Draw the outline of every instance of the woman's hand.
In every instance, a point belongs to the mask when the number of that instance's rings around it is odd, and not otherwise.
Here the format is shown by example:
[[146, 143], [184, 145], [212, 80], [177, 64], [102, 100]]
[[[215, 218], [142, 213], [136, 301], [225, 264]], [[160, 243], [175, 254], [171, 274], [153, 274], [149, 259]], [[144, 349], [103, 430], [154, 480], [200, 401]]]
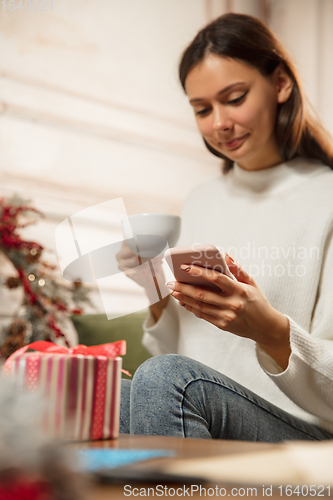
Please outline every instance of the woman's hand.
[[193, 275], [198, 275], [217, 285], [221, 289], [221, 293], [210, 291], [199, 287], [181, 283], [177, 281], [168, 283], [169, 288], [173, 290], [172, 294], [186, 310], [222, 329], [242, 337], [252, 339], [276, 361], [283, 370], [287, 367], [289, 358], [291, 352], [289, 338], [289, 322], [287, 317], [272, 307], [253, 279], [227, 254], [226, 261], [231, 272], [239, 281], [234, 281], [225, 275], [213, 270], [194, 265], [190, 266], [186, 265], [183, 270]]
[[[144, 263], [127, 245], [123, 241], [121, 249], [116, 255], [119, 270], [123, 271], [128, 277], [147, 290], [151, 285], [152, 277], [150, 267], [148, 266], [140, 266]], [[154, 264], [155, 267], [155, 261]]]
[[[165, 291], [160, 290], [158, 283], [164, 283], [165, 279], [162, 267], [162, 259], [157, 257], [152, 259], [141, 259], [123, 242], [121, 249], [116, 256], [118, 263], [118, 268], [126, 274], [131, 279], [144, 288], [146, 294], [150, 303], [150, 309], [156, 321], [158, 320], [167, 304], [169, 299], [169, 294], [165, 296]], [[157, 289], [160, 293], [163, 292], [163, 298], [157, 302], [156, 301]], [[147, 260], [152, 260], [155, 277], [152, 276], [152, 269]], [[148, 264], [143, 267], [144, 262]]]

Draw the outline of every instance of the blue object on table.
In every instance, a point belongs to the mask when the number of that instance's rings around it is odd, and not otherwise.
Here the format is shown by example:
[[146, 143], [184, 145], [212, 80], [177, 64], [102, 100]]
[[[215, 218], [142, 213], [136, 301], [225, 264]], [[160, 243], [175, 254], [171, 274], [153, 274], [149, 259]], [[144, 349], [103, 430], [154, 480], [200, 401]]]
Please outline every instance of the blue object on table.
[[79, 450], [76, 455], [78, 459], [80, 469], [84, 472], [96, 472], [103, 469], [109, 469], [129, 465], [138, 462], [155, 458], [164, 457], [170, 457], [175, 456], [175, 452], [172, 450], [162, 450], [164, 449], [156, 450], [134, 449], [119, 449], [89, 448], [91, 449]]

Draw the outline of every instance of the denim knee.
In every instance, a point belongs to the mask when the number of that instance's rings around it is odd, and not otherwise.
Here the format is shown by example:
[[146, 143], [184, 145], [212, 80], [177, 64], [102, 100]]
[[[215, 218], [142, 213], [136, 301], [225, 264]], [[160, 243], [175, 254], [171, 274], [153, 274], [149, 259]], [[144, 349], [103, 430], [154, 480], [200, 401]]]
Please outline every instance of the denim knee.
[[132, 434], [175, 435], [184, 437], [181, 408], [183, 396], [184, 381], [182, 360], [187, 358], [177, 355], [167, 354], [152, 357], [143, 363], [136, 371], [133, 378], [131, 392], [131, 420], [130, 429]]
[[174, 381], [176, 376], [178, 377], [183, 375], [185, 371], [188, 359], [187, 357], [175, 354], [164, 354], [151, 357], [143, 363], [140, 366], [136, 371], [133, 377], [133, 385], [138, 383], [143, 384], [153, 384], [162, 378], [164, 380], [169, 378]]

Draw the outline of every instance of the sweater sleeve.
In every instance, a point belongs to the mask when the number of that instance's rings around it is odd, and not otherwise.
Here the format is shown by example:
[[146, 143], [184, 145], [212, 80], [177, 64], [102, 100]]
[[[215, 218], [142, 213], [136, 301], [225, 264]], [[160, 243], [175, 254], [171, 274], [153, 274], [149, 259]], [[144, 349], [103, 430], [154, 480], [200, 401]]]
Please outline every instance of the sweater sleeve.
[[333, 291], [333, 238], [331, 232], [324, 256], [318, 292], [309, 333], [288, 316], [290, 327], [290, 334], [291, 354], [287, 368], [283, 371], [270, 356], [257, 346], [256, 350], [259, 363], [265, 372], [286, 395], [296, 404], [311, 414], [328, 421], [333, 421], [333, 309], [332, 305]]
[[150, 313], [144, 322], [143, 325], [144, 334], [142, 340], [143, 346], [153, 355], [172, 353], [177, 353], [179, 332], [179, 327], [178, 308], [180, 307], [171, 296], [166, 308], [163, 311], [158, 321], [152, 325], [153, 319]]

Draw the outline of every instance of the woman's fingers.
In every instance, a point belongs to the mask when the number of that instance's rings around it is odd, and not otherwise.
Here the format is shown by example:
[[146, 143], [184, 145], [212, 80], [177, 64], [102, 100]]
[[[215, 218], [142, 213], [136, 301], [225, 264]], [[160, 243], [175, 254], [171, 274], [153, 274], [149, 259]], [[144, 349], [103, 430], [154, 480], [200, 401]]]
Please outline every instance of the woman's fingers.
[[120, 250], [116, 255], [117, 260], [127, 259], [132, 257], [136, 257], [137, 260], [138, 258], [134, 252], [127, 246], [125, 242], [123, 242]]
[[171, 281], [166, 283], [166, 287], [170, 289], [174, 297], [178, 299], [179, 295], [183, 297], [188, 297], [193, 299], [197, 301], [203, 302], [214, 305], [219, 305], [220, 301], [219, 293], [212, 292], [206, 289], [197, 286], [189, 285], [175, 281]]
[[173, 292], [172, 295], [179, 300], [181, 305], [188, 311], [192, 313], [197, 317], [210, 323], [221, 329], [228, 331], [236, 319], [238, 314], [242, 314], [244, 310], [244, 302], [236, 299], [232, 299], [229, 297], [223, 297], [219, 305], [219, 306], [196, 301], [177, 292]]
[[[214, 303], [210, 300], [201, 300], [197, 298], [192, 298], [182, 293], [173, 290], [170, 294], [182, 304], [203, 313], [209, 314], [213, 316], [217, 316], [221, 310], [237, 310], [238, 306], [237, 300], [230, 297], [223, 297], [219, 296], [219, 299]], [[197, 297], [200, 295], [198, 293]]]
[[253, 278], [237, 263], [234, 260], [229, 254], [225, 254], [225, 259], [231, 273], [235, 276], [238, 281], [244, 283], [256, 286], [256, 284]]
[[203, 278], [212, 283], [216, 285], [225, 293], [230, 294], [234, 293], [237, 288], [236, 284], [237, 282], [233, 280], [224, 274], [212, 269], [210, 269], [195, 265], [182, 265], [181, 268], [185, 273], [195, 276]]
[[[239, 266], [233, 262], [232, 270], [241, 279], [236, 281], [217, 271], [194, 265], [187, 265], [181, 266], [182, 270], [194, 276], [199, 276], [216, 285], [220, 288], [221, 293], [208, 290], [203, 287], [190, 285], [176, 281], [169, 282], [165, 285], [171, 290], [173, 296], [188, 310], [192, 312], [201, 318], [211, 321], [218, 318], [219, 326], [223, 328], [221, 321], [225, 324], [229, 323], [234, 319], [235, 315], [243, 314], [248, 293], [246, 285], [251, 285], [256, 286], [254, 280]], [[209, 314], [210, 318], [204, 316]]]
[[123, 258], [119, 260], [118, 261], [118, 268], [123, 271], [127, 270], [128, 269], [134, 268], [139, 266], [138, 260], [139, 259], [135, 256], [125, 259]]
[[178, 300], [186, 305], [202, 311], [204, 311], [210, 314], [216, 314], [219, 310], [230, 309], [239, 309], [239, 294], [225, 294], [211, 291], [200, 287], [172, 281], [167, 283], [166, 284], [174, 298]]

